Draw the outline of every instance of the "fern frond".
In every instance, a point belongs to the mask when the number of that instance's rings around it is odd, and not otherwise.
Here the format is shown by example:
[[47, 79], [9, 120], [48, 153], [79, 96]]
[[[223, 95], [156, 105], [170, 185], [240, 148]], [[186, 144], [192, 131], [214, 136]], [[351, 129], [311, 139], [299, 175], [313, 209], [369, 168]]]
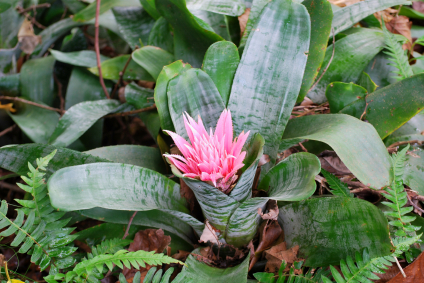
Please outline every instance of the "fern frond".
[[131, 240], [117, 238], [113, 238], [113, 239], [106, 240], [104, 241], [100, 244], [94, 247], [92, 247], [92, 254], [90, 258], [103, 254], [113, 254], [121, 250], [132, 242]]
[[336, 176], [323, 169], [321, 169], [321, 173], [323, 174], [326, 179], [328, 184], [329, 184], [331, 190], [330, 191], [333, 195], [347, 197], [354, 197], [352, 193], [350, 193], [350, 191], [347, 185], [339, 180]]
[[395, 77], [398, 81], [409, 77], [413, 75], [412, 67], [409, 64], [408, 57], [406, 53], [403, 49], [401, 44], [397, 40], [395, 36], [390, 32], [387, 29], [383, 23], [384, 38], [386, 46], [387, 51], [383, 52], [391, 57], [388, 59], [394, 63], [392, 64], [388, 64], [397, 68], [398, 71], [394, 72], [396, 75]]
[[[55, 212], [50, 203], [44, 178], [46, 168], [50, 160], [54, 157], [56, 150], [47, 156], [36, 160], [37, 168], [28, 163], [29, 173], [25, 176], [20, 176], [27, 184], [16, 184], [34, 197], [32, 200], [15, 200], [24, 207], [17, 209], [18, 215], [14, 222], [7, 217], [8, 204], [3, 200], [0, 209], [0, 229], [8, 227], [5, 231], [1, 232], [0, 236], [4, 237], [16, 234], [15, 238], [11, 244], [12, 246], [16, 247], [20, 245], [19, 253], [28, 253], [31, 257], [31, 261], [40, 266], [41, 271], [51, 266], [50, 273], [55, 274], [59, 269], [66, 268], [75, 263], [75, 259], [70, 255], [78, 249], [69, 245], [77, 236], [69, 234], [76, 228], [64, 228], [70, 219], [60, 219], [64, 216], [64, 212]], [[23, 222], [26, 214], [27, 217], [24, 225]]]

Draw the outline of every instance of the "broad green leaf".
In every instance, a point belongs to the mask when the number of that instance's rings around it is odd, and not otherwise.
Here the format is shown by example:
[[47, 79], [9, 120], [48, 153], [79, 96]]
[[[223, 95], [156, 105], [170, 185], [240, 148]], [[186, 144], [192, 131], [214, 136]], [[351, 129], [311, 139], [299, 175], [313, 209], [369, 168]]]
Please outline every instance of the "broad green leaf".
[[[96, 54], [94, 51], [86, 50], [65, 53], [57, 50], [54, 50], [50, 49], [50, 52], [56, 60], [65, 63], [70, 64], [75, 66], [86, 67], [88, 68], [91, 67], [97, 66]], [[108, 57], [101, 55], [100, 54], [101, 62], [103, 62], [109, 59]]]
[[[114, 7], [138, 6], [140, 6], [140, 2], [137, 0], [102, 0], [100, 4], [100, 14], [102, 14]], [[94, 1], [85, 8], [74, 15], [73, 20], [77, 22], [85, 22], [90, 20], [94, 18], [96, 14], [96, 1]]]
[[213, 81], [206, 73], [199, 69], [190, 69], [174, 78], [169, 81], [167, 94], [168, 96], [168, 104], [171, 117], [177, 134], [189, 140], [186, 132], [182, 114], [186, 112], [192, 117], [197, 120], [198, 114], [201, 117], [206, 129], [212, 128], [215, 129], [218, 120], [225, 107], [221, 97]]
[[217, 42], [211, 45], [207, 51], [204, 59], [202, 68], [211, 78], [215, 84], [222, 98], [225, 106], [227, 105], [229, 98], [232, 84], [237, 67], [240, 61], [240, 57], [237, 48], [233, 43], [225, 41], [220, 41], [222, 42]]
[[16, 64], [14, 63], [19, 57], [21, 53], [21, 49], [19, 48], [19, 44], [17, 44], [14, 48], [10, 49], [0, 49], [0, 74], [5, 74], [10, 72], [11, 71], [15, 71], [12, 69], [16, 69]]
[[36, 167], [35, 160], [40, 157], [50, 154], [53, 150], [57, 149], [56, 154], [50, 162], [46, 172], [46, 177], [48, 177], [59, 169], [71, 166], [99, 162], [111, 162], [108, 160], [104, 159], [76, 151], [64, 148], [58, 148], [50, 145], [36, 144], [25, 144], [21, 145], [9, 145], [0, 148], [0, 167], [20, 175], [25, 175], [28, 171], [28, 162], [31, 162], [32, 165]]
[[358, 83], [358, 85], [366, 89], [367, 91], [367, 93], [371, 93], [375, 91], [377, 88], [377, 86], [371, 78], [367, 73], [363, 72], [360, 77]]
[[335, 82], [329, 84], [326, 90], [325, 95], [329, 103], [331, 113], [337, 113], [350, 103], [366, 96], [367, 90], [361, 86], [351, 83]]
[[237, 46], [239, 46], [241, 37], [241, 31], [238, 17], [226, 16], [225, 17], [226, 24], [231, 41]]
[[75, 14], [84, 9], [87, 5], [80, 1], [76, 0], [62, 0], [63, 4], [74, 14]]
[[259, 17], [265, 5], [271, 1], [269, 0], [253, 0], [251, 4], [249, 16], [244, 32], [240, 41], [239, 48], [242, 50], [245, 46], [247, 42], [247, 40], [252, 30], [256, 24]]
[[229, 29], [228, 31], [226, 20], [225, 21], [226, 16], [221, 14], [216, 13], [203, 10], [190, 10], [191, 13], [196, 17], [211, 27], [212, 31], [221, 36], [224, 40], [228, 41], [232, 40], [230, 38]]
[[22, 103], [15, 103], [15, 105], [18, 105], [18, 110], [16, 114], [8, 113], [8, 114], [19, 127], [33, 142], [38, 143], [47, 143], [51, 135], [59, 120], [59, 114], [53, 111], [48, 110], [31, 105]]
[[[120, 78], [119, 74], [123, 69], [126, 63], [131, 55], [123, 55], [105, 61], [101, 63], [102, 74], [104, 79], [118, 80]], [[147, 71], [132, 60], [131, 60], [123, 76], [123, 80], [141, 80], [154, 82], [155, 81]], [[93, 67], [88, 70], [98, 76], [98, 67]]]
[[302, 84], [297, 102], [302, 102], [315, 80], [322, 65], [325, 55], [325, 49], [328, 43], [328, 38], [330, 34], [333, 15], [330, 2], [326, 0], [308, 0], [301, 2], [308, 10], [311, 20], [311, 40], [307, 63], [305, 69]]
[[42, 102], [50, 106], [52, 105], [54, 98], [54, 90], [53, 67], [55, 63], [55, 58], [52, 56], [42, 58], [29, 60], [24, 63], [20, 72], [20, 92], [23, 97], [29, 100], [34, 101]]
[[171, 25], [174, 29], [174, 51], [175, 59], [181, 59], [195, 67], [200, 67], [207, 49], [214, 42], [223, 40], [223, 38], [212, 32], [204, 28], [199, 24], [188, 10], [184, 0], [156, 0], [156, 9]]
[[112, 11], [116, 19], [119, 29], [125, 40], [133, 50], [137, 47], [135, 46], [141, 47], [148, 42], [150, 32], [155, 22], [155, 20], [141, 7], [114, 7]]
[[392, 72], [397, 71], [396, 67], [389, 65], [393, 63], [393, 62], [389, 60], [389, 56], [383, 52], [378, 53], [370, 62], [363, 72], [366, 72], [379, 88], [384, 87], [397, 81], [393, 76]]
[[[139, 225], [161, 229], [171, 232], [185, 240], [188, 243], [195, 243], [197, 239], [193, 232], [193, 229], [200, 236], [204, 228], [204, 224], [188, 214], [180, 212], [167, 210], [155, 210], [142, 211], [138, 211], [132, 222], [133, 225]], [[134, 212], [132, 211], [118, 210], [113, 210], [101, 208], [93, 208], [91, 209], [78, 211], [83, 215], [95, 219], [110, 223], [123, 224], [126, 226]]]
[[150, 15], [152, 17], [157, 20], [160, 16], [161, 15], [157, 12], [156, 7], [155, 0], [140, 0], [140, 2], [142, 6]]
[[175, 128], [174, 127], [169, 109], [168, 102], [167, 90], [169, 81], [177, 75], [182, 73], [191, 68], [190, 64], [184, 64], [181, 60], [173, 63], [163, 68], [157, 79], [155, 88], [154, 93], [154, 98], [157, 109], [160, 119], [161, 126], [163, 130], [169, 130], [175, 132]]
[[387, 186], [391, 183], [390, 176], [390, 161], [389, 156], [385, 147], [373, 126], [348, 115], [340, 114], [328, 114], [324, 115], [316, 115], [300, 117], [290, 120], [284, 133], [283, 138], [282, 146], [288, 143], [293, 143], [308, 139], [320, 141], [330, 145], [336, 152], [342, 161], [357, 178], [363, 183], [368, 185], [373, 188], [378, 189]]
[[[316, 103], [322, 103], [326, 101], [325, 92], [328, 84], [336, 81], [349, 83], [350, 82], [356, 83], [361, 75], [364, 69], [380, 50], [385, 46], [383, 33], [377, 30], [369, 30], [365, 29], [347, 36], [335, 42], [335, 55], [329, 67], [324, 75], [315, 88], [308, 93], [308, 97], [312, 99]], [[327, 66], [333, 51], [333, 47], [331, 44], [327, 49], [322, 66]], [[319, 77], [325, 68], [321, 68], [321, 69], [318, 75]]]
[[99, 119], [114, 110], [119, 106], [119, 102], [115, 100], [105, 99], [106, 100], [91, 101], [87, 101], [76, 104], [66, 111], [59, 121], [58, 125], [49, 139], [49, 143], [55, 146], [66, 147], [81, 136], [86, 131]]
[[174, 55], [158, 47], [152, 46], [146, 46], [137, 50], [132, 53], [132, 59], [138, 64], [143, 67], [156, 81], [158, 77], [164, 66], [171, 64], [174, 60]]
[[413, 140], [424, 141], [424, 135], [420, 134], [424, 131], [424, 112], [423, 110], [420, 112], [386, 138], [385, 141], [386, 146], [389, 146], [397, 142], [404, 141], [411, 141]]
[[234, 129], [237, 134], [244, 130], [249, 130], [253, 133], [260, 133], [265, 139], [264, 153], [269, 155], [272, 160], [276, 159], [278, 144], [290, 116], [291, 111], [296, 101], [301, 85], [302, 77], [307, 59], [305, 52], [309, 51], [310, 21], [308, 13], [304, 6], [288, 0], [283, 1], [273, 1], [266, 5], [257, 21], [256, 30], [250, 34], [234, 79], [228, 106], [233, 115]]
[[340, 261], [348, 256], [354, 257], [355, 253], [361, 251], [365, 242], [372, 258], [377, 257], [386, 256], [390, 254], [391, 245], [389, 236], [388, 223], [382, 212], [374, 205], [366, 201], [354, 198], [340, 197], [325, 197], [323, 198], [316, 198], [290, 204], [280, 208], [279, 219], [283, 225], [284, 234], [288, 248], [298, 245], [300, 246], [299, 253], [299, 258], [306, 258], [305, 266], [318, 267], [331, 265], [338, 265]]
[[[395, 83], [378, 90], [366, 96], [365, 100], [367, 104], [365, 119], [374, 126], [381, 138], [383, 139], [389, 135], [408, 121], [424, 108], [424, 97], [422, 94], [424, 90], [424, 86], [422, 82], [424, 78], [424, 74], [418, 74]], [[365, 104], [360, 100], [345, 107], [341, 112], [349, 112], [351, 108], [355, 108], [359, 105], [365, 111]]]
[[149, 37], [147, 44], [152, 46], [156, 46], [172, 54], [174, 54], [174, 46], [173, 33], [169, 24], [164, 17], [160, 17], [155, 23], [150, 32]]
[[413, 151], [414, 155], [406, 155], [405, 169], [403, 179], [404, 183], [409, 186], [412, 190], [416, 191], [420, 195], [424, 196], [424, 152], [422, 148], [418, 148]]
[[186, 201], [180, 195], [180, 189], [178, 184], [166, 177], [152, 170], [132, 165], [112, 163], [99, 163], [74, 166], [61, 169], [54, 173], [50, 178], [47, 184], [52, 205], [58, 209], [67, 211], [72, 210], [90, 209], [96, 207], [119, 210], [126, 210], [141, 211], [155, 209], [168, 209], [183, 212], [188, 212]]
[[297, 201], [305, 199], [311, 196], [316, 190], [315, 176], [319, 174], [321, 167], [319, 159], [314, 155], [306, 152], [293, 154], [286, 158], [270, 169], [262, 179], [257, 189], [263, 190], [268, 192], [269, 198], [282, 201]]
[[150, 169], [163, 174], [166, 173], [165, 166], [160, 150], [157, 148], [150, 147], [137, 145], [118, 145], [112, 146], [101, 147], [85, 152], [85, 153], [115, 162], [120, 163], [130, 164]]
[[366, 0], [348, 6], [344, 8], [338, 10], [334, 12], [334, 16], [332, 25], [334, 29], [336, 34], [349, 28], [359, 21], [372, 14], [376, 12], [381, 11], [396, 5], [408, 5], [412, 2], [405, 0]]
[[136, 107], [136, 109], [142, 109], [153, 105], [154, 103], [154, 90], [138, 86], [136, 83], [132, 82], [125, 87], [125, 99], [127, 103], [132, 105]]
[[[247, 255], [246, 259], [240, 264], [234, 267], [220, 268], [212, 267], [203, 262], [197, 260], [195, 256], [191, 255], [187, 258], [181, 274], [172, 282], [179, 283], [188, 282], [188, 280], [192, 280], [197, 283], [222, 282], [229, 282], [246, 283], [249, 263], [249, 255]], [[200, 247], [191, 253], [195, 255], [200, 255]]]
[[239, 16], [244, 13], [245, 9], [244, 1], [240, 0], [228, 0], [224, 1], [204, 0], [186, 0], [188, 10], [203, 10], [216, 13], [221, 14], [232, 16]]
[[[84, 50], [88, 48], [88, 44], [85, 36], [83, 31], [82, 30], [78, 28], [73, 28], [75, 29], [72, 29], [70, 34], [64, 37], [61, 44], [60, 51], [66, 53], [75, 52]], [[101, 55], [101, 59], [103, 57], [104, 59], [103, 55]]]
[[403, 15], [409, 17], [407, 18], [415, 19], [424, 20], [424, 14], [410, 7], [406, 6], [402, 6], [400, 9], [399, 15]]
[[[0, 77], [0, 93], [3, 95], [12, 96], [16, 96], [19, 94], [20, 84], [20, 74], [10, 74], [12, 75], [8, 75]], [[1, 52], [0, 55], [1, 57]]]
[[[8, 5], [10, 6], [4, 11], [0, 13], [0, 49], [6, 49], [13, 48], [17, 43], [17, 36], [20, 28], [24, 19], [24, 15], [19, 14], [15, 9], [14, 5], [12, 6]], [[4, 2], [11, 2], [9, 1], [5, 1], [1, 3], [6, 6], [8, 4]]]

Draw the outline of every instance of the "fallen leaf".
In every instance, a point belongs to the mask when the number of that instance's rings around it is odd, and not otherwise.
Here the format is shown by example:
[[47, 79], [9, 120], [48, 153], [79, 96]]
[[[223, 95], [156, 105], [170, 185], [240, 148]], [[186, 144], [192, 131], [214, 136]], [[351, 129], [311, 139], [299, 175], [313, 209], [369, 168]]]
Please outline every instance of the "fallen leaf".
[[398, 264], [394, 264], [391, 266], [386, 270], [384, 274], [374, 273], [381, 279], [377, 281], [374, 282], [377, 283], [385, 283], [389, 281], [397, 275], [400, 271], [397, 265]]
[[18, 35], [18, 40], [20, 43], [20, 48], [23, 52], [27, 54], [31, 54], [33, 52], [37, 45], [41, 43], [41, 36], [36, 36], [31, 22], [27, 19], [25, 18], [19, 30]]
[[246, 8], [245, 12], [243, 14], [238, 17], [239, 21], [240, 29], [240, 34], [242, 37], [245, 30], [250, 13], [251, 8]]
[[219, 237], [215, 228], [210, 224], [208, 220], [206, 220], [205, 223], [205, 227], [199, 241], [199, 243], [207, 243], [209, 242], [213, 244], [219, 244], [218, 240], [219, 238]]
[[404, 44], [403, 43], [403, 48], [404, 50], [408, 49], [412, 52], [413, 52], [412, 47], [412, 43], [411, 30], [412, 22], [410, 22], [408, 17], [404, 16], [396, 16], [398, 17], [394, 17], [388, 22], [386, 22], [386, 26], [389, 31], [395, 34], [400, 34], [406, 37], [408, 41]]
[[273, 200], [269, 200], [267, 204], [267, 210], [268, 212], [264, 214], [263, 212], [262, 214], [262, 209], [260, 208], [258, 208], [258, 214], [265, 220], [277, 220], [279, 212], [279, 207], [278, 209], [277, 201]]
[[286, 244], [287, 243], [283, 242], [273, 247], [270, 249], [265, 251], [265, 258], [268, 260], [265, 267], [265, 272], [273, 273], [278, 272], [283, 259], [287, 264], [285, 271], [288, 271], [293, 263], [297, 260], [297, 256], [299, 249], [298, 245], [291, 248], [287, 250], [286, 248]]
[[407, 266], [404, 270], [405, 274], [406, 274], [406, 278], [399, 272], [395, 277], [391, 279], [388, 283], [414, 283], [423, 282], [424, 274], [424, 255], [423, 257], [424, 252], [423, 252], [416, 258], [414, 262]]
[[319, 159], [321, 163], [321, 167], [327, 171], [333, 174], [342, 175], [351, 174], [351, 172], [344, 164], [334, 151], [325, 150], [319, 155]]

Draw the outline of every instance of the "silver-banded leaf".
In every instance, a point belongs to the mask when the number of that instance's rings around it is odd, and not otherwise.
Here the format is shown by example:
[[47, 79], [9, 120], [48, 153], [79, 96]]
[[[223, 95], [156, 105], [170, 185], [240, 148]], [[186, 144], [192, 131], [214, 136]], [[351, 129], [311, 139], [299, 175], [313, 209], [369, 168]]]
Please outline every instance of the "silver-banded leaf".
[[369, 250], [371, 258], [390, 255], [392, 246], [390, 241], [387, 220], [381, 211], [375, 206], [369, 202], [355, 198], [341, 197], [321, 197], [293, 203], [280, 208], [279, 221], [283, 228], [288, 249], [299, 244], [299, 256], [306, 259], [305, 266], [318, 267], [338, 264], [348, 256], [354, 257], [355, 253], [362, 250], [365, 242]]
[[308, 12], [304, 6], [287, 0], [282, 1], [273, 1], [266, 5], [258, 19], [255, 29], [250, 35], [234, 79], [228, 106], [233, 115], [234, 129], [237, 134], [244, 130], [249, 130], [253, 133], [260, 133], [265, 139], [264, 153], [269, 155], [272, 161], [276, 159], [278, 144], [297, 98], [299, 92], [306, 63], [310, 37], [310, 21]]
[[[227, 23], [225, 19], [227, 17], [224, 15], [215, 13], [203, 10], [190, 10], [190, 11], [196, 18], [194, 19], [199, 20], [199, 18], [202, 22], [201, 25], [205, 24], [209, 26], [210, 26], [211, 30], [223, 38], [224, 40], [229, 41], [231, 40], [230, 37], [229, 31], [227, 27]], [[200, 24], [200, 21], [197, 22]]]
[[144, 88], [140, 86], [133, 82], [125, 86], [125, 99], [128, 104], [132, 105], [138, 109], [140, 109], [148, 107], [153, 105], [154, 103], [154, 90], [148, 88]]
[[[56, 50], [54, 50], [50, 49], [50, 52], [56, 60], [65, 63], [70, 64], [75, 66], [86, 67], [88, 68], [91, 67], [97, 66], [96, 52], [90, 50], [86, 50], [71, 52], [67, 52], [67, 53]], [[101, 61], [102, 62], [109, 59], [109, 58], [103, 55], [100, 55]]]
[[174, 54], [174, 49], [173, 34], [170, 26], [166, 19], [162, 17], [160, 17], [155, 23], [150, 32], [149, 37], [147, 44], [152, 46], [156, 46], [172, 54]]
[[270, 2], [270, 0], [253, 0], [251, 4], [249, 16], [246, 24], [245, 29], [240, 40], [239, 49], [243, 50], [245, 46], [250, 33], [256, 24], [257, 20], [260, 15], [262, 10], [266, 4]]
[[175, 128], [174, 127], [169, 109], [168, 103], [168, 99], [167, 90], [169, 81], [177, 75], [182, 73], [191, 68], [190, 64], [185, 64], [180, 60], [179, 60], [163, 68], [157, 79], [155, 88], [154, 93], [154, 98], [157, 109], [160, 119], [161, 126], [163, 130], [169, 130], [175, 132]]
[[[331, 63], [325, 74], [316, 86], [308, 93], [308, 97], [312, 99], [315, 103], [322, 103], [326, 101], [325, 92], [328, 84], [335, 82], [356, 83], [359, 79], [364, 69], [368, 64], [385, 45], [383, 33], [378, 30], [364, 29], [347, 36], [335, 42], [335, 54]], [[327, 66], [329, 61], [332, 56], [333, 49], [333, 45], [330, 45], [327, 49], [322, 66]], [[325, 68], [321, 68], [318, 77], [320, 76]]]
[[307, 139], [317, 140], [328, 144], [334, 149], [342, 161], [357, 178], [363, 183], [368, 185], [373, 188], [378, 189], [387, 186], [391, 183], [390, 172], [390, 161], [389, 156], [385, 147], [373, 126], [348, 115], [342, 114], [328, 114], [324, 115], [318, 115], [306, 116], [290, 120], [284, 133], [280, 149], [285, 149], [287, 144], [292, 144]]
[[171, 64], [174, 60], [174, 55], [158, 47], [152, 46], [145, 46], [137, 50], [132, 53], [132, 57], [135, 62], [141, 66], [142, 66], [156, 81], [158, 77], [164, 66]]
[[95, 123], [99, 119], [103, 116], [111, 112], [119, 106], [119, 102], [115, 100], [106, 99], [108, 100], [88, 101], [79, 103], [73, 106], [68, 110], [65, 113], [59, 121], [58, 125], [49, 139], [49, 143], [56, 146], [66, 147], [77, 139]]
[[213, 81], [206, 73], [199, 69], [190, 69], [188, 70], [169, 81], [167, 94], [168, 96], [168, 103], [169, 109], [176, 133], [188, 140], [188, 136], [186, 132], [182, 114], [186, 112], [197, 121], [198, 114], [201, 117], [204, 125], [207, 130], [210, 128], [215, 129], [218, 120], [225, 107], [221, 97]]
[[384, 10], [393, 6], [400, 5], [410, 5], [412, 2], [405, 0], [366, 0], [359, 2], [338, 10], [334, 12], [334, 16], [332, 26], [334, 29], [336, 34], [340, 32], [349, 28], [366, 17], [376, 12]]
[[224, 1], [208, 0], [186, 0], [188, 10], [203, 10], [219, 14], [222, 14], [232, 16], [239, 16], [244, 13], [245, 8], [244, 1], [240, 0], [228, 0]]
[[96, 164], [91, 164], [68, 167], [59, 170], [52, 175], [47, 184], [52, 205], [57, 208], [64, 211], [87, 209], [98, 207], [117, 210], [126, 210], [141, 211], [155, 209], [168, 209], [188, 213], [186, 200], [180, 196], [180, 189], [178, 184], [162, 175], [152, 170], [132, 165], [112, 163], [98, 163]]
[[229, 99], [231, 88], [235, 73], [237, 69], [240, 59], [239, 53], [237, 47], [233, 43], [226, 41], [221, 41], [215, 43], [211, 45], [207, 51], [204, 59], [202, 68], [211, 78], [215, 84], [223, 100], [225, 107], [227, 104]]

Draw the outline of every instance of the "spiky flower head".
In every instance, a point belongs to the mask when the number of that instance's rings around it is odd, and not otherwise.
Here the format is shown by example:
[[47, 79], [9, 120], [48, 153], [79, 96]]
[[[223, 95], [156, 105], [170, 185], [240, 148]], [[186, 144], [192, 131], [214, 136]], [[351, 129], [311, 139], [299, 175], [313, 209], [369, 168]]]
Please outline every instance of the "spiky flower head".
[[182, 172], [184, 177], [188, 177], [202, 180], [209, 183], [224, 192], [229, 192], [238, 177], [235, 173], [244, 166], [243, 161], [246, 155], [242, 148], [250, 132], [244, 133], [243, 131], [233, 142], [233, 128], [231, 114], [229, 110], [224, 110], [220, 116], [214, 134], [211, 129], [207, 132], [199, 115], [197, 122], [191, 117], [187, 113], [183, 114], [186, 131], [190, 140], [191, 144], [177, 134], [170, 131], [165, 131], [171, 136], [182, 155], [169, 154], [165, 154], [171, 164], [172, 164]]

